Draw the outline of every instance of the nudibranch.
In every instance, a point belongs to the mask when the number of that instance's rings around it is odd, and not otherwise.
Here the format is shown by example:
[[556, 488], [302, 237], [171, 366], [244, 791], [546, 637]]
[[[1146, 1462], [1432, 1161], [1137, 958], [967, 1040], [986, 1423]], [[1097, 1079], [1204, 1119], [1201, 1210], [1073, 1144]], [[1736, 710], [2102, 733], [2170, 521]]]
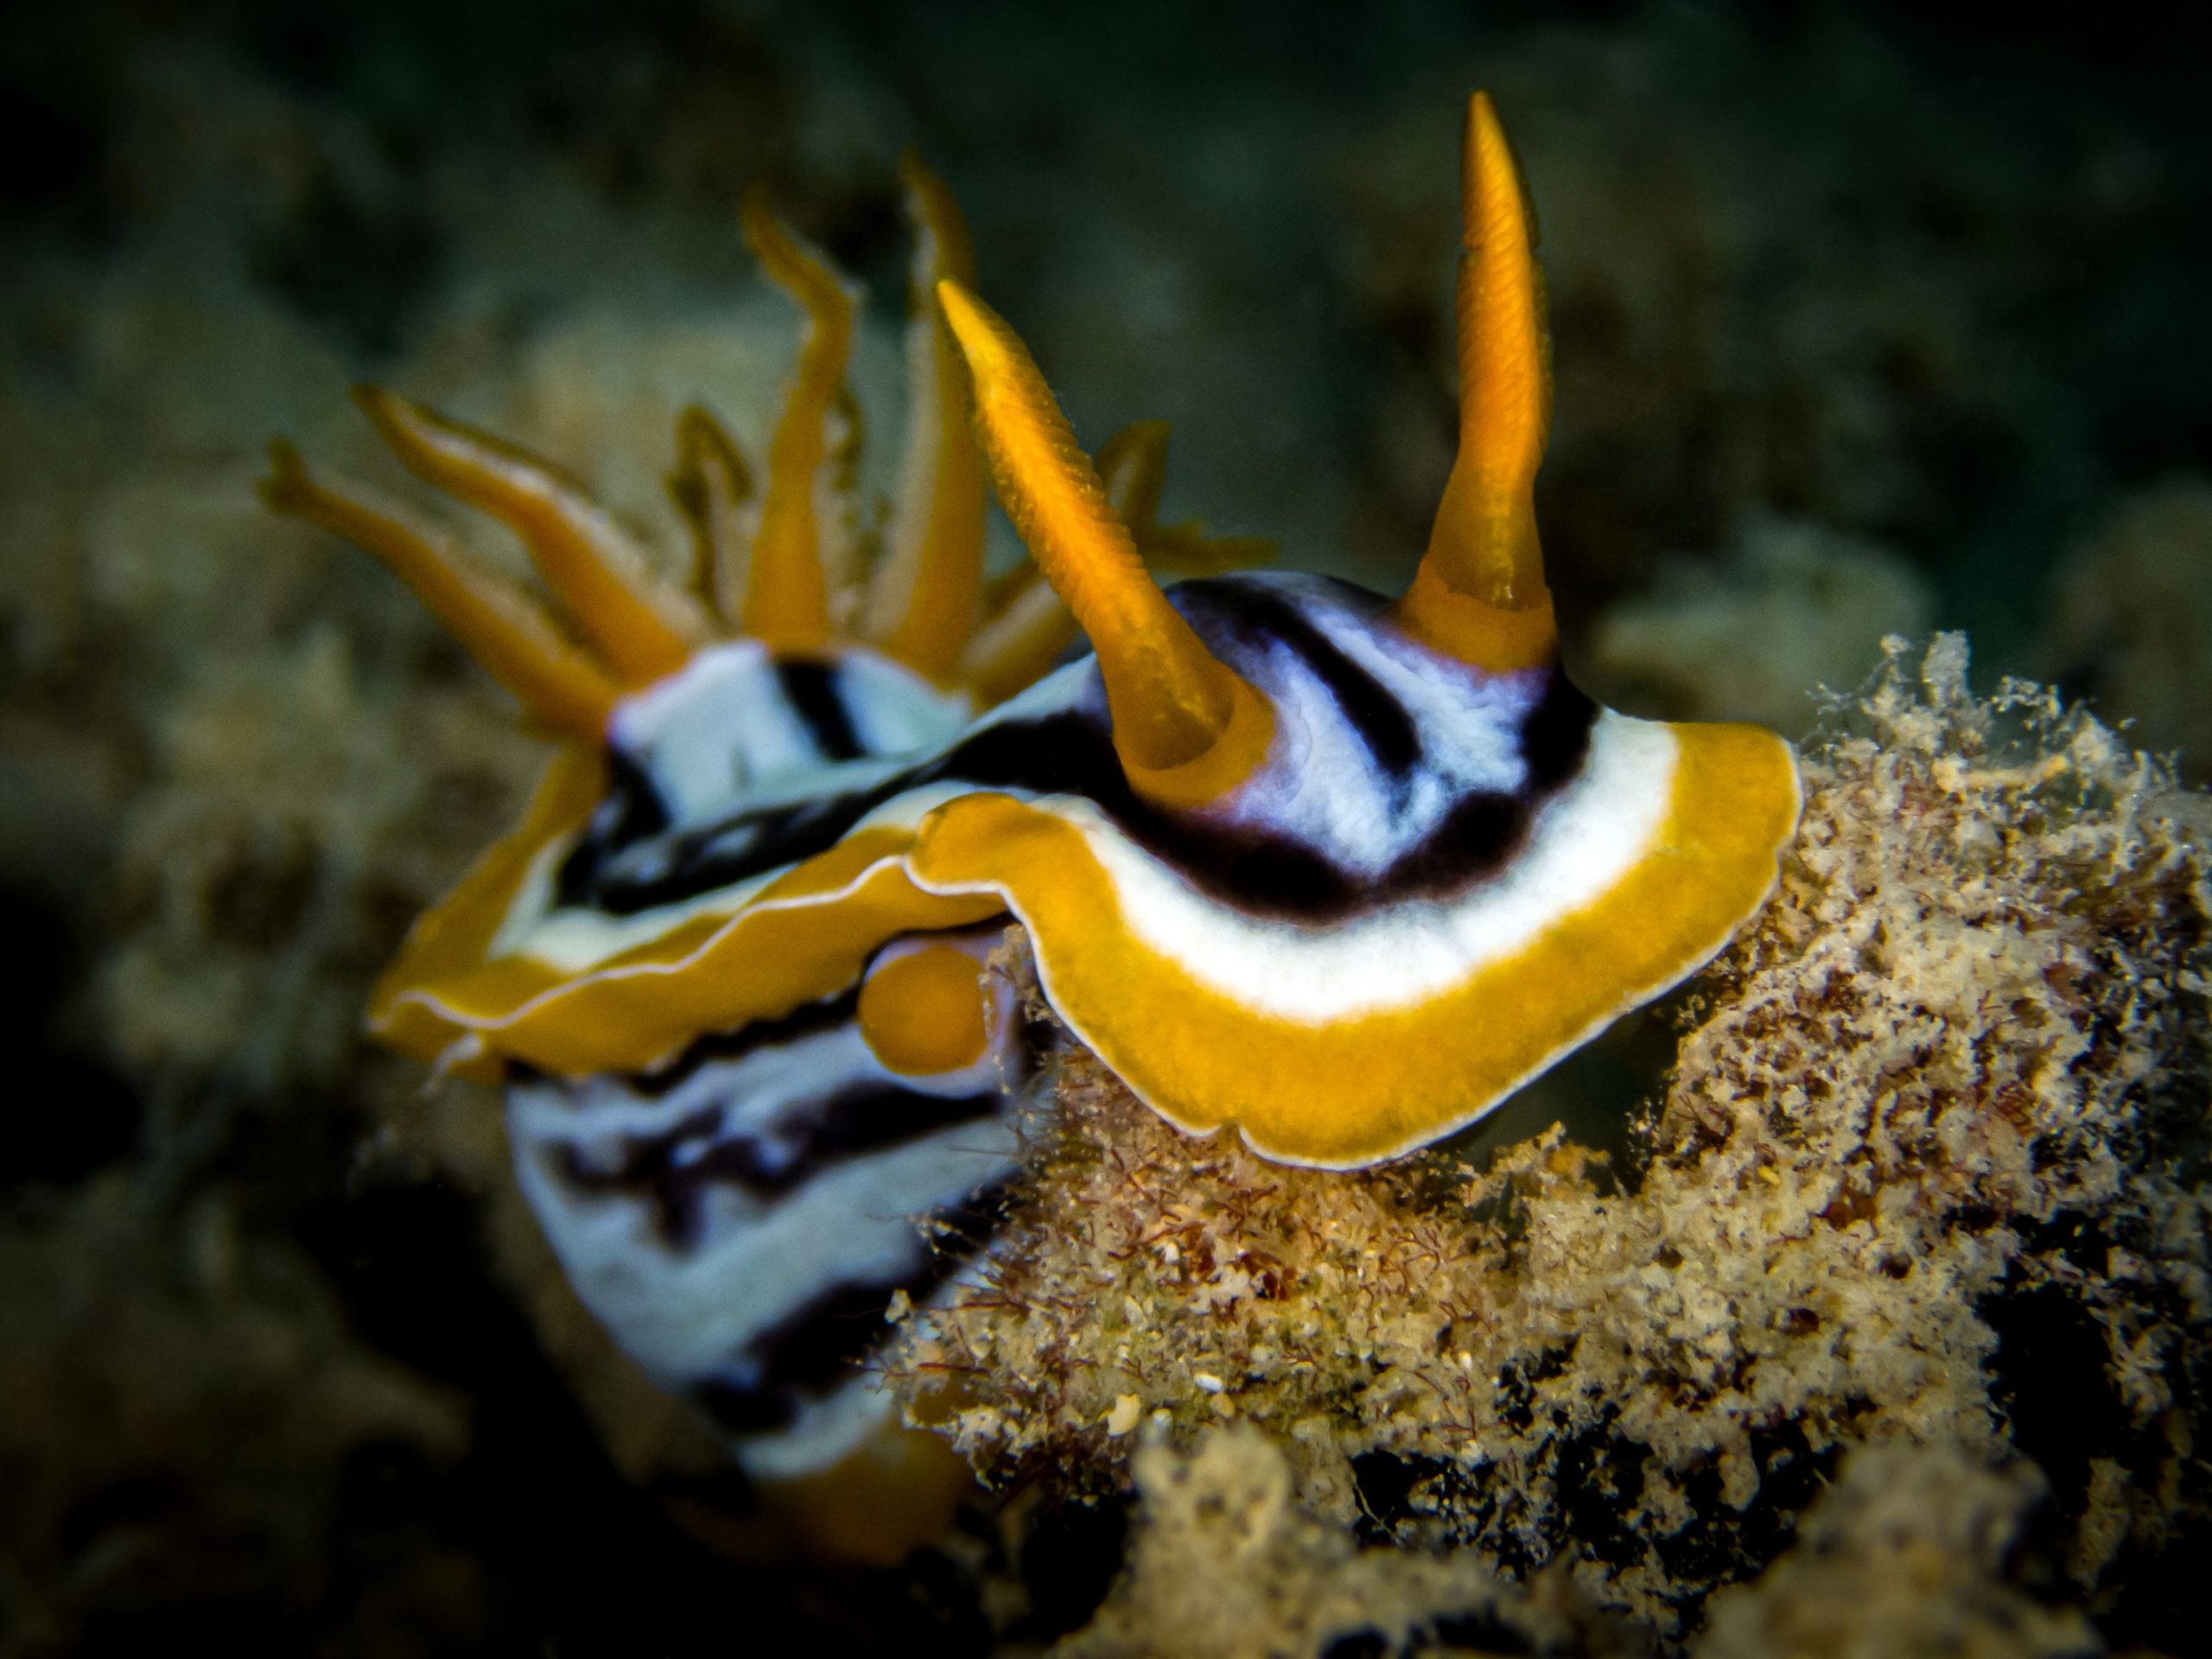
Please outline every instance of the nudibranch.
[[[808, 326], [757, 498], [738, 446], [701, 410], [683, 416], [673, 486], [698, 552], [688, 589], [657, 580], [620, 527], [553, 467], [378, 391], [363, 401], [404, 463], [518, 533], [573, 631], [397, 512], [322, 483], [280, 445], [268, 499], [366, 545], [397, 569], [563, 747], [520, 825], [415, 928], [370, 1010], [380, 1037], [448, 1068], [505, 1082], [519, 1179], [582, 1296], [649, 1371], [715, 1410], [750, 1469], [866, 1530], [885, 1491], [928, 1484], [928, 1452], [858, 1376], [895, 1298], [939, 1294], [981, 1246], [1016, 1152], [1004, 1102], [1033, 1063], [1014, 994], [986, 961], [1009, 919], [1025, 925], [1039, 988], [1061, 1021], [1154, 1110], [1192, 1135], [1233, 1128], [1265, 1158], [1345, 1170], [1390, 1160], [1459, 1130], [1607, 1024], [1706, 963], [1767, 899], [1800, 806], [1793, 752], [1764, 729], [1643, 721], [1599, 708], [1563, 675], [1532, 503], [1552, 394], [1535, 222], [1491, 105], [1478, 93], [1465, 130], [1459, 308], [1461, 423], [1456, 461], [1411, 588], [1393, 601], [1334, 580], [1245, 569], [1251, 549], [1156, 523], [1165, 434], [1140, 426], [1086, 458], [1024, 346], [976, 296], [964, 232], [944, 190], [918, 168], [911, 435], [888, 544], [858, 580], [841, 419], [855, 301], [827, 264], [752, 202], [746, 230], [767, 273], [802, 303]], [[986, 471], [1034, 563], [988, 588], [982, 578]], [[1147, 560], [1213, 572], [1161, 588]]]

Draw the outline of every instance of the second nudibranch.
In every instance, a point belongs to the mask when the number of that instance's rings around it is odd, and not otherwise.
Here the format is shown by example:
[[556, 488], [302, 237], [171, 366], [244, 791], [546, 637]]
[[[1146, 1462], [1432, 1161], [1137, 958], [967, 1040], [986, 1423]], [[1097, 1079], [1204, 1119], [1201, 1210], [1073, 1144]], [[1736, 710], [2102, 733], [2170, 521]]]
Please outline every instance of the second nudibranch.
[[[799, 1472], [855, 1444], [828, 1379], [849, 1357], [822, 1325], [939, 1285], [959, 1255], [919, 1247], [909, 1216], [967, 1214], [1013, 1172], [1012, 1133], [988, 1096], [1031, 1063], [1017, 1010], [985, 959], [1008, 918], [1025, 925], [1042, 993], [1061, 1020], [1155, 1111], [1194, 1135], [1231, 1128], [1265, 1158], [1341, 1169], [1383, 1162], [1455, 1132], [1608, 1024], [1704, 964], [1766, 900], [1800, 808], [1792, 751], [1764, 729], [1642, 721], [1598, 707], [1564, 677], [1532, 504], [1552, 397], [1542, 289], [1518, 171], [1487, 98], [1475, 97], [1463, 152], [1459, 448], [1423, 558], [1401, 598], [1291, 573], [1217, 575], [1162, 591], [1147, 558], [1221, 568], [1241, 552], [1157, 524], [1161, 433], [1135, 428], [1087, 459], [1020, 340], [973, 294], [963, 238], [935, 181], [909, 172], [921, 234], [911, 353], [914, 423], [890, 545], [861, 588], [832, 478], [853, 304], [842, 283], [756, 207], [747, 227], [766, 268], [804, 303], [810, 324], [758, 503], [738, 449], [703, 413], [685, 417], [677, 489], [701, 551], [692, 594], [653, 581], [616, 525], [551, 468], [380, 393], [368, 408], [404, 461], [519, 532], [581, 639], [395, 515], [324, 486], [281, 449], [270, 499], [366, 543], [399, 569], [545, 726], [570, 740], [526, 817], [411, 934], [372, 1009], [385, 1039], [451, 1067], [510, 1078], [518, 1140], [567, 1149], [519, 1163], [572, 1277], [635, 1354], [688, 1386], [723, 1373], [731, 1424], [822, 1427], [756, 1444], [755, 1468]], [[636, 1273], [638, 1216], [757, 1269], [732, 1306], [729, 1273]], [[1034, 565], [988, 590], [982, 579], [985, 465]], [[1053, 667], [1078, 624], [1092, 652]], [[592, 1207], [613, 1191], [645, 1210]]]

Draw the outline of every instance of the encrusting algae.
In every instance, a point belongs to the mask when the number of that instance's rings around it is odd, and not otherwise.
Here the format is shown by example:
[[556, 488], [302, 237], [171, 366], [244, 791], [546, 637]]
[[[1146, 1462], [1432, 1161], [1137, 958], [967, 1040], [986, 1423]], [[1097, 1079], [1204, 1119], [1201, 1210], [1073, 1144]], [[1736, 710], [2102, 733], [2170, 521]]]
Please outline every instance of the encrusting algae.
[[1205, 1425], [1247, 1419], [1291, 1448], [1308, 1506], [1401, 1541], [1465, 1541], [1511, 1573], [1560, 1560], [1600, 1599], [1666, 1626], [1776, 1554], [1847, 1446], [1872, 1440], [1955, 1446], [1980, 1462], [2026, 1454], [2050, 1476], [2075, 1583], [2093, 1591], [2126, 1554], [2154, 1550], [2212, 1497], [2191, 1447], [2204, 1407], [2212, 1276], [2194, 1169], [2205, 1147], [2203, 974], [2211, 911], [2200, 801], [2088, 715], [2018, 683], [1985, 702], [1968, 695], [1963, 639], [1941, 635], [1913, 673], [1900, 640], [1867, 696], [1834, 704], [1806, 764], [1807, 812], [1777, 900], [1708, 977], [1662, 1106], [1639, 1129], [1625, 1169], [1549, 1131], [1474, 1169], [1443, 1150], [1363, 1177], [1291, 1169], [1167, 1129], [1081, 1052], [1060, 1061], [1054, 1113], [1032, 1120], [1033, 1197], [984, 1282], [944, 1307], [913, 1313], [888, 1368], [898, 1386], [931, 1396], [957, 1378], [958, 1443], [998, 1478], [1111, 1487], [1145, 1430], [1179, 1440]]
[[1467, 1552], [1432, 1554], [1357, 1547], [1350, 1531], [1319, 1522], [1300, 1505], [1289, 1461], [1266, 1435], [1247, 1424], [1206, 1431], [1185, 1454], [1151, 1436], [1133, 1459], [1143, 1510], [1124, 1580], [1090, 1625], [1053, 1649], [1057, 1659], [1136, 1659], [1163, 1653], [1204, 1653], [1216, 1659], [1263, 1659], [1316, 1653], [1571, 1653], [1593, 1659], [1649, 1650], [1624, 1623], [1599, 1615], [1561, 1575], [1550, 1574], [1525, 1587], [1510, 1585]]
[[[1473, 1549], [1424, 1553], [1359, 1547], [1350, 1529], [1321, 1522], [1299, 1505], [1288, 1459], [1267, 1436], [1247, 1425], [1205, 1430], [1185, 1452], [1154, 1440], [1133, 1460], [1141, 1514], [1127, 1573], [1090, 1624], [1052, 1649], [1054, 1659], [1133, 1659], [1158, 1654], [1204, 1653], [1214, 1659], [1541, 1655], [1604, 1659], [1653, 1653], [1648, 1632], [1599, 1609], [1556, 1567], [1510, 1584]], [[1947, 1655], [1960, 1659], [2085, 1659], [2106, 1650], [2079, 1609], [2047, 1606], [2013, 1580], [2028, 1519], [2043, 1484], [2024, 1462], [1993, 1469], [1955, 1446], [1923, 1448], [1899, 1444], [1858, 1450], [1804, 1517], [1796, 1548], [1757, 1581], [1716, 1596], [1704, 1631], [1687, 1646], [1694, 1659], [1772, 1659], [1777, 1654], [1820, 1654], [1832, 1659], [1896, 1659], [1904, 1655]]]

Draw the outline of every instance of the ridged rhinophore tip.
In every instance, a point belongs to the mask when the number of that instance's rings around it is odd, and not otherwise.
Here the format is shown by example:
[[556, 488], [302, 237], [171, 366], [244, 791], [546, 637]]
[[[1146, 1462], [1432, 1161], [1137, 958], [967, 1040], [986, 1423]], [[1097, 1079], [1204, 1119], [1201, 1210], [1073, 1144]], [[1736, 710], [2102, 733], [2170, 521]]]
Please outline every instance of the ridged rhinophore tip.
[[1038, 565], [1092, 641], [1107, 693], [1116, 747], [1134, 786], [1163, 806], [1196, 807], [1217, 799], [1243, 782], [1263, 760], [1273, 733], [1272, 715], [1256, 692], [1212, 656], [1147, 573], [1131, 537], [1026, 348], [1006, 323], [955, 281], [938, 283], [937, 295], [974, 379], [976, 427], [1001, 499]]
[[1556, 652], [1556, 639], [1534, 512], [1533, 486], [1549, 431], [1551, 376], [1541, 273], [1535, 259], [1535, 226], [1516, 161], [1488, 94], [1478, 91], [1470, 101], [1463, 149], [1463, 245], [1457, 301], [1461, 414], [1458, 453], [1416, 580], [1398, 608], [1401, 624], [1433, 646], [1484, 668], [1502, 671], [1546, 663]]

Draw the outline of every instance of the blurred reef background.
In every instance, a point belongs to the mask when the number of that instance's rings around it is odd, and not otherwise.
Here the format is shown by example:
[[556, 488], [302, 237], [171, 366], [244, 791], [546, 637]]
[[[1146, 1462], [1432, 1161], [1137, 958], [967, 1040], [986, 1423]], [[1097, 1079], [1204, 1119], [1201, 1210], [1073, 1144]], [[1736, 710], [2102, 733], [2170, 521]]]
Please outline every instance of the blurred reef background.
[[[2189, 1567], [2208, 1553], [2204, 875], [2212, 738], [2212, 134], [2202, 111], [2206, 41], [2126, 6], [1984, 22], [1920, 6], [1597, 4], [826, 5], [723, 0], [313, 7], [115, 2], [0, 21], [0, 871], [10, 1084], [0, 1153], [0, 1656], [125, 1652], [193, 1639], [234, 1655], [818, 1651], [1330, 1653], [2205, 1652]], [[944, 175], [973, 223], [983, 294], [1026, 335], [1087, 442], [1144, 416], [1174, 423], [1166, 515], [1277, 541], [1284, 563], [1395, 587], [1417, 557], [1451, 456], [1457, 122], [1472, 86], [1497, 97], [1542, 215], [1559, 391], [1538, 507], [1571, 662], [1586, 689], [1630, 711], [1823, 728], [1816, 826], [1774, 913], [1684, 1008], [1634, 1022], [1428, 1172], [1327, 1197], [1410, 1284], [1446, 1204], [1468, 1291], [1432, 1354], [1366, 1310], [1376, 1377], [1485, 1355], [1497, 1385], [1477, 1412], [1512, 1477], [1470, 1491], [1392, 1391], [1254, 1390], [1360, 1425], [1342, 1446], [1263, 1436], [1202, 1382], [1189, 1420], [1118, 1385], [1046, 1386], [1049, 1327], [915, 1331], [1013, 1356], [963, 1438], [1028, 1462], [1005, 1510], [896, 1573], [764, 1562], [702, 1428], [630, 1371], [567, 1294], [512, 1191], [493, 1102], [369, 1047], [358, 1010], [408, 923], [516, 813], [544, 752], [398, 585], [359, 552], [264, 514], [251, 492], [270, 435], [394, 486], [345, 389], [370, 377], [555, 455], [677, 559], [662, 485], [677, 409], [701, 398], [757, 444], [791, 358], [796, 320], [744, 257], [734, 203], [756, 180], [871, 296], [855, 378], [870, 432], [898, 431], [905, 247], [896, 162], [912, 145]], [[1147, 1216], [1241, 1252], [1113, 1290], [1194, 1376], [1231, 1345], [1255, 1376], [1284, 1351], [1283, 1281], [1252, 1300], [1290, 1224], [1221, 1203], [1255, 1173], [1128, 1115], [1076, 1063], [1067, 1122], [1039, 1135], [1043, 1203], [1082, 1206], [1105, 1139], [1194, 1166]], [[1813, 1213], [1849, 1259], [1751, 1255], [1715, 1172], [1782, 1231]], [[1961, 647], [1883, 650], [1941, 629], [1971, 639], [1974, 689], [2031, 676], [2101, 719], [1969, 695]], [[1694, 1240], [1765, 1283], [1701, 1305]], [[1872, 1371], [1801, 1361], [1842, 1329], [1889, 1356]], [[1801, 1024], [1849, 1062], [1776, 1046]], [[1808, 1079], [1885, 1105], [1856, 1119]], [[1031, 1252], [1038, 1283], [1084, 1266]]]

